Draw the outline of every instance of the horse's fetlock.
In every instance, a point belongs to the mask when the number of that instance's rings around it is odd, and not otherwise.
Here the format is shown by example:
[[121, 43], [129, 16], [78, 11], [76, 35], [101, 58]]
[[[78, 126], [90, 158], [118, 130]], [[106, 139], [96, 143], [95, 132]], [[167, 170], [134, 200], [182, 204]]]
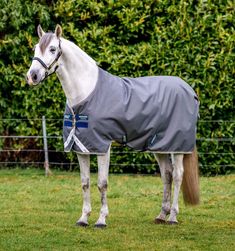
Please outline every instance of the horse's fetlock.
[[162, 210], [165, 215], [166, 215], [170, 214], [171, 208], [172, 207], [166, 205], [162, 207]]
[[179, 209], [177, 208], [173, 208], [172, 206], [170, 213], [171, 214], [177, 215], [179, 213]]

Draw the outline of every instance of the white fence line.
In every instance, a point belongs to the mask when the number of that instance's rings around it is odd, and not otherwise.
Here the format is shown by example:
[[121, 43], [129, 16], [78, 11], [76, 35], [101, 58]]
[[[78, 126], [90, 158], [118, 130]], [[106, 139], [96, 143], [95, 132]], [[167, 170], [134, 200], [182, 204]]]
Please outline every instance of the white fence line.
[[[8, 161], [4, 162], [4, 161], [0, 162], [0, 165], [14, 165], [12, 164], [19, 165], [44, 165], [46, 175], [48, 175], [50, 171], [49, 169], [49, 165], [67, 166], [71, 166], [78, 165], [78, 163], [68, 162], [52, 162], [54, 161], [49, 162], [48, 153], [64, 153], [64, 150], [54, 150], [48, 149], [47, 139], [56, 139], [61, 140], [64, 138], [61, 136], [51, 135], [47, 135], [46, 126], [46, 121], [62, 121], [62, 119], [47, 119], [43, 116], [42, 118], [37, 118], [27, 119], [29, 118], [10, 119], [6, 118], [0, 119], [0, 121], [6, 122], [13, 121], [31, 121], [29, 120], [38, 121], [42, 122], [43, 135], [0, 135], [0, 139], [15, 139], [13, 140], [21, 139], [43, 139], [43, 149], [0, 149], [0, 153], [13, 152], [21, 153], [26, 152], [33, 152], [44, 153], [44, 162], [40, 162], [14, 161]], [[220, 142], [226, 142], [230, 143], [235, 142], [235, 137], [229, 138], [197, 138], [197, 141]], [[198, 123], [235, 123], [235, 120], [202, 120]], [[235, 155], [235, 152], [223, 152], [219, 153], [213, 152], [207, 153], [209, 152], [199, 152], [199, 156], [202, 155], [231, 155], [231, 156]], [[144, 152], [130, 151], [111, 151], [111, 155], [124, 154], [140, 154]], [[226, 167], [235, 167], [235, 164], [216, 165], [215, 163], [215, 167], [221, 166]], [[127, 164], [113, 163], [112, 162], [111, 166], [123, 166]], [[134, 166], [146, 166], [150, 164], [141, 164], [135, 163]], [[119, 149], [119, 147], [112, 147], [112, 149]], [[202, 165], [205, 166], [212, 166], [210, 165]]]

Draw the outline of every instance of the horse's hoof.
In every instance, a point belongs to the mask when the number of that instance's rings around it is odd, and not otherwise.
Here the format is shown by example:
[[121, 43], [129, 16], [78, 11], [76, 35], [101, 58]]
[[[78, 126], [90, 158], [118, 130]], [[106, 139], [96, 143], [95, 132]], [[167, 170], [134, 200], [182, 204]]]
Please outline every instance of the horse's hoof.
[[76, 226], [87, 227], [89, 224], [85, 222], [82, 222], [78, 221], [77, 223], [76, 221]]
[[176, 221], [167, 221], [167, 224], [172, 225], [177, 225], [179, 223]]
[[99, 229], [105, 228], [108, 226], [106, 224], [98, 223], [96, 225], [95, 223], [95, 228], [101, 228]]
[[166, 221], [162, 219], [158, 218], [157, 217], [154, 221], [155, 224], [166, 224]]

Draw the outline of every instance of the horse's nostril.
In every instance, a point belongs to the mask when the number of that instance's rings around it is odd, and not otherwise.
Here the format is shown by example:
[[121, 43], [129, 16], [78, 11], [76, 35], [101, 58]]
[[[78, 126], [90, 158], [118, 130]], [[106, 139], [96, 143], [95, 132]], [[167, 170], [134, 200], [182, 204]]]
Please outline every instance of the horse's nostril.
[[34, 78], [32, 79], [36, 81], [37, 79], [37, 74], [33, 74], [32, 78]]
[[37, 72], [33, 70], [30, 72], [32, 80], [35, 82], [37, 81], [38, 77]]

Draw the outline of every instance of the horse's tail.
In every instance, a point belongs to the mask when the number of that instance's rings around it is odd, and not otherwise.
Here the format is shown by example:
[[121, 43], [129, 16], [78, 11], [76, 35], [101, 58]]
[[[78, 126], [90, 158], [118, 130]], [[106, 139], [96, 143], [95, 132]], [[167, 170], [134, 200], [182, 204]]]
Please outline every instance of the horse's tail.
[[185, 204], [194, 205], [195, 205], [199, 204], [200, 200], [199, 189], [199, 177], [198, 158], [197, 151], [196, 146], [191, 154], [185, 154], [184, 157], [183, 161], [184, 169], [184, 173], [183, 177], [182, 186], [183, 196]]

